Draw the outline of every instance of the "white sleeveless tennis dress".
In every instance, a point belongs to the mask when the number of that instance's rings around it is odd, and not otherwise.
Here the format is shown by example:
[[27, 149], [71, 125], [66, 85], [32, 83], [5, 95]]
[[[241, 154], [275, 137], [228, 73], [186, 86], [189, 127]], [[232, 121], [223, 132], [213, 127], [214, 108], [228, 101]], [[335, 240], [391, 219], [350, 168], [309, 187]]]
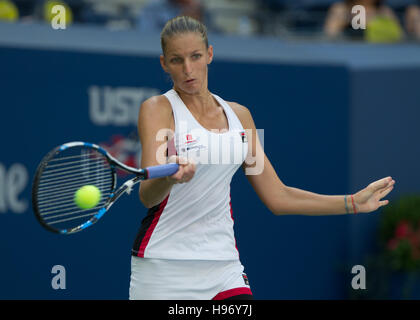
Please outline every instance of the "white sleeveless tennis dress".
[[230, 130], [223, 132], [204, 129], [193, 115], [173, 88], [164, 94], [171, 104], [175, 121], [174, 150], [178, 156], [195, 160], [196, 170], [194, 177], [188, 182], [174, 185], [166, 199], [149, 210], [142, 223], [132, 248], [132, 265], [130, 285], [130, 299], [209, 299], [244, 293], [250, 294], [248, 282], [240, 262], [233, 229], [234, 224], [230, 198], [230, 183], [234, 174], [246, 158], [248, 145], [242, 124], [230, 106], [219, 96], [212, 94], [226, 114]]

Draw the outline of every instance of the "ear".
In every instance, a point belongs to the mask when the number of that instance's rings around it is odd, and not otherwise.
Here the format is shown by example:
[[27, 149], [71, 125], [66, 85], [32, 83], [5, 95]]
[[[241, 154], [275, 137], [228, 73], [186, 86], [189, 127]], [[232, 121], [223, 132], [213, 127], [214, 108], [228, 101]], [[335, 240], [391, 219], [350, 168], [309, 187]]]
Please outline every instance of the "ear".
[[167, 73], [169, 73], [167, 70], [165, 62], [165, 59], [163, 55], [160, 55], [160, 63], [163, 70]]
[[208, 60], [207, 64], [210, 64], [212, 62], [213, 58], [213, 46], [211, 45], [209, 45], [209, 48], [207, 50], [208, 56]]

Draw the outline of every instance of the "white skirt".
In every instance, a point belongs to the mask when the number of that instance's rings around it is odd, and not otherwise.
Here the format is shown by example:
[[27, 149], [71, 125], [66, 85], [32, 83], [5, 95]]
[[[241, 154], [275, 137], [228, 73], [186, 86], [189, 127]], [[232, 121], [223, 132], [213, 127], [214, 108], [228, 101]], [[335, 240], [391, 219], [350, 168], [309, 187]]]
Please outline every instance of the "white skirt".
[[239, 260], [230, 261], [190, 260], [172, 260], [132, 257], [131, 264], [131, 273], [129, 295], [129, 300], [209, 300], [215, 298], [226, 298], [240, 294], [251, 294], [250, 288], [246, 274], [243, 273], [244, 269]]

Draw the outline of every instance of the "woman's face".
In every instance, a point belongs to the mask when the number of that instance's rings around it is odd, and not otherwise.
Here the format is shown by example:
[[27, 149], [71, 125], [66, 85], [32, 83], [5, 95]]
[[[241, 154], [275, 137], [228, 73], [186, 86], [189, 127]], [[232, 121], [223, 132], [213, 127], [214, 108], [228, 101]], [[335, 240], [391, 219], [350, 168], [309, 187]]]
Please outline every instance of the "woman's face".
[[207, 65], [212, 62], [213, 54], [213, 49], [211, 45], [207, 48], [200, 34], [191, 32], [174, 36], [168, 39], [167, 40], [165, 54], [160, 56], [160, 61], [163, 69], [170, 74], [175, 88], [189, 94], [197, 94], [207, 89]]

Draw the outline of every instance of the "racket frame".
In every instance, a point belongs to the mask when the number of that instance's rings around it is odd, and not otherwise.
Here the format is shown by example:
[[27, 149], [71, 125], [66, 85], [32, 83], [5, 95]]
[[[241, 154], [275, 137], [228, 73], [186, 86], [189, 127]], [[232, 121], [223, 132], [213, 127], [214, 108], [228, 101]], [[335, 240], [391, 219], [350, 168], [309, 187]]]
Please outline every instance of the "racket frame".
[[[119, 161], [111, 155], [104, 149], [96, 144], [86, 142], [76, 141], [63, 144], [55, 148], [46, 154], [38, 166], [35, 175], [32, 186], [32, 205], [35, 216], [40, 224], [49, 231], [62, 234], [72, 234], [80, 231], [88, 227], [97, 222], [120, 196], [125, 193], [129, 194], [132, 190], [133, 186], [143, 180], [148, 178], [148, 173], [147, 169], [141, 169], [130, 167]], [[112, 172], [112, 191], [105, 203], [92, 217], [83, 223], [75, 227], [66, 229], [57, 229], [45, 222], [40, 213], [38, 207], [38, 196], [37, 198], [38, 187], [42, 174], [51, 159], [58, 153], [73, 147], [83, 147], [92, 149], [102, 154], [109, 164]], [[137, 176], [129, 180], [128, 180], [117, 189], [117, 179], [116, 166], [130, 173]]]

